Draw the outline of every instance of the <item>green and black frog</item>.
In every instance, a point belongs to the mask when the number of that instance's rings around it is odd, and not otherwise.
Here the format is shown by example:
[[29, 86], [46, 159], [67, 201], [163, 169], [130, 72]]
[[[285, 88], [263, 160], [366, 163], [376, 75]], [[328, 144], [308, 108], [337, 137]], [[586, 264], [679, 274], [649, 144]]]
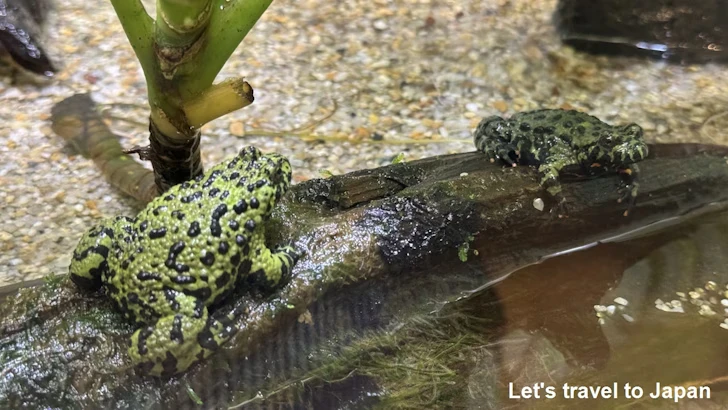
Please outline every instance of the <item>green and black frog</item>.
[[584, 174], [594, 174], [596, 170], [621, 173], [623, 177], [620, 202], [626, 199], [630, 202], [625, 216], [634, 204], [638, 191], [638, 168], [636, 164], [648, 155], [648, 147], [644, 141], [642, 128], [634, 123], [622, 126], [611, 126], [595, 117], [575, 110], [542, 109], [534, 111], [518, 113], [507, 119], [495, 116], [487, 117], [480, 122], [474, 133], [475, 147], [489, 157], [492, 163], [499, 159], [510, 166], [523, 165], [537, 166], [542, 176], [541, 184], [556, 201], [558, 205], [553, 209], [560, 213], [567, 212], [558, 173], [576, 167]]
[[184, 371], [193, 364], [206, 358], [237, 331], [234, 322], [244, 313], [236, 309], [220, 307], [210, 312], [209, 307], [218, 305], [239, 283], [271, 289], [287, 279], [300, 254], [292, 246], [281, 246], [272, 250], [266, 247], [264, 225], [276, 203], [288, 189], [291, 178], [291, 169], [287, 158], [276, 154], [264, 155], [255, 147], [246, 147], [236, 156], [192, 180], [173, 187], [150, 203], [135, 218], [119, 217], [107, 219], [84, 235], [74, 253], [70, 268], [71, 277], [75, 284], [84, 289], [104, 288], [126, 318], [136, 324], [137, 329], [131, 337], [130, 358], [142, 373], [167, 376]]

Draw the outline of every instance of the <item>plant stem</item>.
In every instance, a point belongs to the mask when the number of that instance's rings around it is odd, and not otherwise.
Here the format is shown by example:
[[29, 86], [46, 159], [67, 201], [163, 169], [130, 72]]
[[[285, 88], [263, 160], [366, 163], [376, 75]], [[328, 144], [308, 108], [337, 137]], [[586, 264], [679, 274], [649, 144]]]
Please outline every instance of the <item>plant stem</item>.
[[191, 178], [202, 172], [199, 149], [200, 127], [211, 120], [250, 104], [253, 99], [252, 87], [241, 78], [227, 80], [213, 86], [213, 81], [226, 61], [273, 0], [156, 0], [157, 17], [155, 22], [147, 13], [140, 0], [111, 0], [118, 17], [144, 71], [150, 108], [150, 147], [148, 158], [152, 163], [160, 191]]
[[153, 50], [153, 29], [154, 21], [147, 13], [140, 0], [110, 0], [120, 21], [127, 37], [141, 65], [148, 83], [154, 76], [154, 66], [155, 58]]
[[157, 14], [156, 27], [158, 31], [157, 36], [157, 41], [164, 40], [165, 44], [178, 46], [189, 44], [191, 39], [195, 39], [200, 31], [207, 27], [207, 21], [212, 10], [212, 0], [157, 0]]
[[199, 60], [204, 62], [204, 66], [199, 66], [195, 76], [189, 79], [185, 92], [195, 95], [210, 85], [232, 53], [265, 11], [273, 0], [215, 0], [214, 10], [210, 20], [207, 35], [210, 39], [215, 39], [215, 43], [207, 43], [201, 52]]

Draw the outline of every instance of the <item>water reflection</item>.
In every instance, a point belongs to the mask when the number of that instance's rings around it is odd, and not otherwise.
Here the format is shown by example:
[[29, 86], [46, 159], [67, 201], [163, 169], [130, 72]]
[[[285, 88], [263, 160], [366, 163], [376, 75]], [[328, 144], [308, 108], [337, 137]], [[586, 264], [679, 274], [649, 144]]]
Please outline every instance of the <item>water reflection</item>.
[[[728, 331], [720, 326], [724, 318], [728, 277], [728, 222], [723, 214], [704, 219], [699, 223], [655, 236], [626, 242], [601, 245], [591, 249], [553, 259], [517, 272], [495, 287], [506, 318], [505, 335], [499, 339], [500, 362], [493, 370], [499, 373], [500, 404], [492, 407], [508, 406], [535, 408], [630, 407], [664, 408], [676, 405], [673, 400], [651, 398], [658, 382], [663, 386], [710, 386], [712, 401], [696, 400], [692, 403], [701, 408], [714, 408], [724, 402], [721, 385], [728, 371], [728, 357], [724, 354], [728, 341]], [[617, 391], [600, 400], [585, 400], [574, 397], [579, 390], [563, 389], [565, 382], [572, 386], [617, 386]], [[543, 388], [539, 398], [513, 400], [523, 387], [535, 384], [554, 387], [553, 399], [548, 399]], [[625, 397], [625, 383], [643, 388], [643, 397]], [[665, 309], [666, 304], [679, 306], [683, 309]]]

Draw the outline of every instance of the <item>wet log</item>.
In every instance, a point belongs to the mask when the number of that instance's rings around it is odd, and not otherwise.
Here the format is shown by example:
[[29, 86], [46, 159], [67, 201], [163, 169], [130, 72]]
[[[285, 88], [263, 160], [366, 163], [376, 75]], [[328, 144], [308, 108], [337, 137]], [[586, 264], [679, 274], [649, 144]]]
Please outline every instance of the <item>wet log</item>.
[[[623, 215], [627, 205], [617, 203], [619, 179], [617, 175], [594, 178], [564, 178], [564, 195], [571, 206], [567, 219], [548, 212], [552, 202], [538, 184], [539, 174], [530, 167], [505, 168], [488, 162], [479, 152], [441, 156], [302, 183], [294, 186], [277, 208], [270, 223], [271, 242], [292, 241], [307, 253], [294, 269], [292, 280], [273, 295], [259, 295], [241, 289], [226, 302], [239, 305], [247, 314], [237, 323], [241, 331], [218, 353], [180, 377], [164, 380], [134, 375], [126, 356], [127, 338], [132, 329], [101, 295], [91, 296], [81, 293], [63, 276], [6, 296], [1, 307], [0, 338], [3, 376], [0, 380], [0, 407], [123, 408], [159, 408], [184, 407], [223, 408], [253, 399], [257, 393], [291, 380], [320, 364], [310, 353], [313, 345], [339, 348], [346, 344], [350, 329], [387, 331], [420, 314], [437, 314], [447, 303], [472, 295], [516, 269], [537, 262], [550, 255], [607, 240], [618, 240], [620, 235], [682, 221], [689, 215], [721, 209], [728, 198], [728, 166], [725, 147], [675, 145], [651, 147], [652, 156], [641, 162], [640, 197], [628, 216]], [[543, 211], [533, 205], [538, 197], [547, 204]]]

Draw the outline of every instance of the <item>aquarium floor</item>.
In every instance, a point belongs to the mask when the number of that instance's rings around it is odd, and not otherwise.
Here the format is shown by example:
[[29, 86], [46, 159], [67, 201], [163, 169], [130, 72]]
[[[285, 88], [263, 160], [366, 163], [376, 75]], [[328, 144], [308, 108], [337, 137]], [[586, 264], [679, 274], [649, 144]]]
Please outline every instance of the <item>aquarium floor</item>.
[[[205, 164], [214, 164], [249, 144], [290, 157], [296, 182], [318, 177], [322, 168], [336, 174], [388, 164], [401, 151], [407, 159], [472, 150], [470, 132], [482, 117], [545, 107], [574, 108], [587, 111], [610, 123], [639, 122], [650, 141], [725, 142], [728, 116], [728, 84], [725, 66], [683, 66], [631, 58], [611, 58], [580, 55], [560, 45], [550, 18], [556, 1], [510, 0], [345, 0], [337, 2], [276, 0], [236, 52], [220, 76], [245, 76], [255, 90], [255, 104], [204, 126], [203, 153]], [[73, 153], [49, 128], [49, 112], [55, 103], [75, 93], [88, 92], [101, 104], [124, 103], [141, 107], [113, 106], [110, 113], [143, 123], [148, 112], [145, 108], [145, 81], [108, 0], [71, 1], [59, 0], [47, 29], [47, 48], [63, 70], [51, 80], [40, 82], [0, 75], [0, 205], [0, 285], [66, 271], [73, 248], [83, 232], [104, 216], [134, 213], [133, 202], [107, 185], [91, 161]], [[146, 143], [145, 125], [114, 121], [110, 124], [122, 137], [125, 147]], [[332, 117], [296, 134], [281, 132], [302, 127], [328, 115], [335, 108]], [[387, 143], [394, 139], [414, 139], [412, 144]], [[266, 136], [254, 136], [255, 131], [267, 131]]]

